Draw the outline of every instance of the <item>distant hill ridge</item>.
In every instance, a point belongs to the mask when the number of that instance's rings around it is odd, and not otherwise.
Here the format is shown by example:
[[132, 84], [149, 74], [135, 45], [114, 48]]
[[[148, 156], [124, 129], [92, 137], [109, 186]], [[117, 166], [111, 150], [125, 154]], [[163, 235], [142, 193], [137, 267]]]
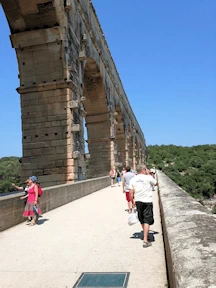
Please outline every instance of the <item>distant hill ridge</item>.
[[157, 146], [159, 145], [148, 146], [148, 166], [155, 166], [156, 168], [161, 170], [175, 182], [192, 196], [192, 197], [201, 199], [213, 197], [216, 192], [216, 144], [212, 145], [201, 145], [190, 147], [179, 146], [171, 145], [165, 145]]

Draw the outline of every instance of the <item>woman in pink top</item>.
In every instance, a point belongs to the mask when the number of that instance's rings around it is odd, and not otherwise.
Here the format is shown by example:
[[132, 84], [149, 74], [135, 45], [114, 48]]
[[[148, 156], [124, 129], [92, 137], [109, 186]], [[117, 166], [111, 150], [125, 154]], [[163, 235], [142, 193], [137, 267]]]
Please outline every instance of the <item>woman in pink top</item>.
[[28, 180], [28, 198], [23, 215], [25, 217], [32, 217], [32, 220], [30, 226], [32, 226], [36, 224], [37, 218], [40, 214], [41, 216], [41, 210], [40, 205], [38, 199], [38, 186], [36, 183], [37, 179], [35, 176], [31, 176]]

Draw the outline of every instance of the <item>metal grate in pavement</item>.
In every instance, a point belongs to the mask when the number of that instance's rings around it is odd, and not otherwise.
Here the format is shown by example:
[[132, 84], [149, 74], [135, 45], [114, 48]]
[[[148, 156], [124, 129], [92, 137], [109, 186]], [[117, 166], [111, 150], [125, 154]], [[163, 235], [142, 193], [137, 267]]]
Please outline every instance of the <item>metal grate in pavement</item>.
[[73, 288], [126, 288], [128, 283], [129, 276], [129, 272], [114, 273], [116, 272], [108, 273], [89, 273], [85, 272], [84, 274], [83, 272]]

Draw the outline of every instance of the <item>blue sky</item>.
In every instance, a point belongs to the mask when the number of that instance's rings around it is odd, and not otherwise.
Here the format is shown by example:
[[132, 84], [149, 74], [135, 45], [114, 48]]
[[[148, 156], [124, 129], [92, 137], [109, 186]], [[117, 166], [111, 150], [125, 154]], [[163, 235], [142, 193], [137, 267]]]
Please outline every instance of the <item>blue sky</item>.
[[[183, 0], [179, 1], [167, 0], [132, 0], [92, 0], [95, 8], [129, 100], [146, 138], [147, 144], [171, 144], [187, 146], [216, 143], [216, 0]], [[4, 14], [0, 8], [0, 31], [1, 35], [0, 48], [0, 85], [1, 109], [0, 118], [1, 128], [0, 157], [13, 155], [22, 156], [21, 140], [21, 112], [19, 95], [15, 89], [19, 86], [17, 60], [9, 40], [9, 29]]]

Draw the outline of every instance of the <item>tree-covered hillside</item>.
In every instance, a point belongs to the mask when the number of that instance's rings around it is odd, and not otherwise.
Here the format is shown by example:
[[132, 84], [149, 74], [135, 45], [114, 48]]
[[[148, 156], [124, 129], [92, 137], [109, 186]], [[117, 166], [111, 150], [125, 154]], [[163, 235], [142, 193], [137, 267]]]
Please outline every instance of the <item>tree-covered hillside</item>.
[[[148, 166], [150, 167], [155, 166], [156, 168], [161, 170], [166, 174], [181, 187], [188, 192], [192, 196], [199, 199], [206, 198], [211, 198], [216, 192], [216, 145], [204, 145], [189, 147], [176, 146], [172, 145], [167, 146], [163, 145], [159, 146], [148, 146]], [[12, 182], [18, 185], [20, 184], [20, 165], [18, 157], [5, 157], [0, 159], [0, 193], [13, 190], [11, 183]]]
[[148, 166], [155, 166], [156, 168], [161, 170], [167, 175], [175, 182], [192, 196], [199, 199], [206, 198], [211, 198], [216, 192], [216, 145], [202, 145], [190, 147], [186, 147], [170, 145], [168, 146], [163, 145], [159, 146], [155, 145], [156, 146], [148, 146]]
[[11, 183], [20, 184], [20, 167], [19, 158], [17, 157], [2, 157], [4, 158], [0, 158], [0, 193], [7, 192], [13, 190]]

